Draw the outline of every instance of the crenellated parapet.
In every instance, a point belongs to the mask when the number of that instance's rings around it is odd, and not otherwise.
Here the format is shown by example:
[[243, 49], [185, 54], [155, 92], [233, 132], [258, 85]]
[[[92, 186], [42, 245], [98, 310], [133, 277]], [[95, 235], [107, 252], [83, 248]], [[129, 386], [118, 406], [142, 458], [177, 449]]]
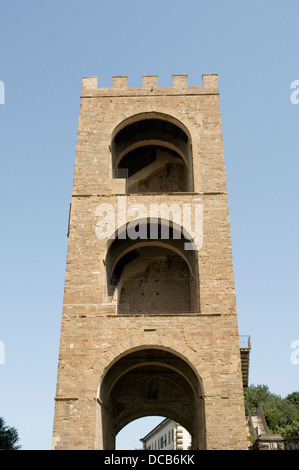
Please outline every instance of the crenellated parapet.
[[218, 74], [202, 74], [202, 86], [188, 86], [188, 75], [172, 75], [172, 87], [158, 87], [158, 75], [144, 75], [142, 78], [142, 88], [128, 87], [128, 76], [112, 76], [112, 88], [104, 88], [98, 87], [98, 77], [83, 77], [82, 84], [82, 96], [89, 96], [95, 94], [95, 95], [112, 94], [116, 92], [119, 94], [121, 90], [126, 95], [143, 94], [164, 95], [185, 93], [183, 94], [218, 94]]

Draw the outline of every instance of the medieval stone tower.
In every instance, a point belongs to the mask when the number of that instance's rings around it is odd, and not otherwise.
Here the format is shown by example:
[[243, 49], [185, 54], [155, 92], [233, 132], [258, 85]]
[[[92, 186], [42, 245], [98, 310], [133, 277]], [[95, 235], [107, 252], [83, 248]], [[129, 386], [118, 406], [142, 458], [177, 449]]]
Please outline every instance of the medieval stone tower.
[[99, 88], [96, 76], [83, 79], [72, 198], [69, 223], [69, 234], [54, 424], [53, 449], [114, 449], [116, 435], [126, 424], [142, 416], [159, 415], [172, 419], [184, 426], [192, 436], [193, 449], [243, 449], [247, 448], [240, 351], [235, 294], [217, 75], [204, 75], [202, 86], [188, 86], [186, 75], [174, 75], [172, 87], [157, 87], [157, 76], [143, 76], [142, 88], [127, 88], [127, 77], [113, 77], [112, 88]]

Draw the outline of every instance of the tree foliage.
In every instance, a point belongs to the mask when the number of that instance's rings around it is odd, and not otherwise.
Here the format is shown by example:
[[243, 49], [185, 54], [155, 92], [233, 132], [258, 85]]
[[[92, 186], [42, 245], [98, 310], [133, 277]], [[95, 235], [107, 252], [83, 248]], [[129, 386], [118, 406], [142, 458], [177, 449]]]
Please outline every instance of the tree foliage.
[[254, 415], [258, 406], [261, 405], [264, 413], [267, 424], [271, 433], [278, 433], [284, 436], [299, 436], [299, 392], [293, 392], [283, 399], [278, 395], [271, 393], [269, 389], [266, 385], [259, 385], [257, 386], [251, 385], [247, 390], [245, 394], [245, 401], [246, 411], [249, 410], [252, 415]]
[[13, 427], [10, 427], [6, 425], [4, 419], [0, 417], [0, 450], [18, 450], [21, 448], [18, 444], [19, 438], [17, 430]]
[[299, 392], [294, 392], [288, 395], [287, 394], [286, 400], [291, 403], [295, 405], [299, 414]]

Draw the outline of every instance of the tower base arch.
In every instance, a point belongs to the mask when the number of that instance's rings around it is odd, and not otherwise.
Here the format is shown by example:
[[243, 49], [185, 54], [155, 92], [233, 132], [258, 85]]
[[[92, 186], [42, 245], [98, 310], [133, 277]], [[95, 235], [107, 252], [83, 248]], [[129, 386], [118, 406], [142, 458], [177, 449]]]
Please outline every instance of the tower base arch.
[[204, 397], [200, 379], [188, 363], [178, 355], [165, 349], [144, 347], [128, 353], [123, 356], [109, 367], [100, 384], [98, 404], [98, 421], [99, 425], [97, 441], [97, 447], [104, 450], [113, 450], [115, 446], [115, 437], [122, 428], [132, 421], [145, 416], [158, 415], [165, 416], [182, 424], [192, 436], [192, 449], [206, 449], [204, 409]]

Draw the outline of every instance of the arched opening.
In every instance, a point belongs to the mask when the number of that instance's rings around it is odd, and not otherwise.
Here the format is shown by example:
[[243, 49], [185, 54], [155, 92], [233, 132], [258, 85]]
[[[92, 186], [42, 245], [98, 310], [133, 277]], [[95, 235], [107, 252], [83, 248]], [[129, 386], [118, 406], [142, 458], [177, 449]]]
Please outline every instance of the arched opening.
[[126, 178], [126, 193], [132, 193], [193, 192], [193, 174], [191, 148], [191, 140], [189, 134], [180, 122], [169, 116], [156, 113], [147, 113], [140, 116], [135, 116], [132, 123], [132, 118], [121, 125], [113, 134], [111, 146], [113, 178]]
[[115, 446], [115, 437], [122, 428], [134, 420], [142, 417], [155, 415], [164, 416], [181, 424], [189, 433], [192, 439], [191, 449], [205, 449], [205, 427], [203, 390], [200, 379], [189, 364], [177, 354], [164, 349], [151, 347], [137, 350], [123, 356], [110, 366], [101, 382], [99, 392], [99, 406], [98, 410], [101, 427], [98, 431], [102, 438], [102, 445], [104, 450], [113, 450]]
[[178, 314], [199, 313], [199, 289], [197, 255], [196, 250], [183, 250], [187, 240], [178, 226], [168, 227], [168, 238], [164, 239], [162, 235], [164, 230], [163, 221], [150, 222], [146, 219], [137, 221], [140, 231], [144, 236], [140, 239], [131, 239], [126, 232], [119, 231], [116, 238], [109, 245], [105, 262], [107, 278], [107, 294], [111, 302], [116, 303], [116, 313], [121, 314]]

